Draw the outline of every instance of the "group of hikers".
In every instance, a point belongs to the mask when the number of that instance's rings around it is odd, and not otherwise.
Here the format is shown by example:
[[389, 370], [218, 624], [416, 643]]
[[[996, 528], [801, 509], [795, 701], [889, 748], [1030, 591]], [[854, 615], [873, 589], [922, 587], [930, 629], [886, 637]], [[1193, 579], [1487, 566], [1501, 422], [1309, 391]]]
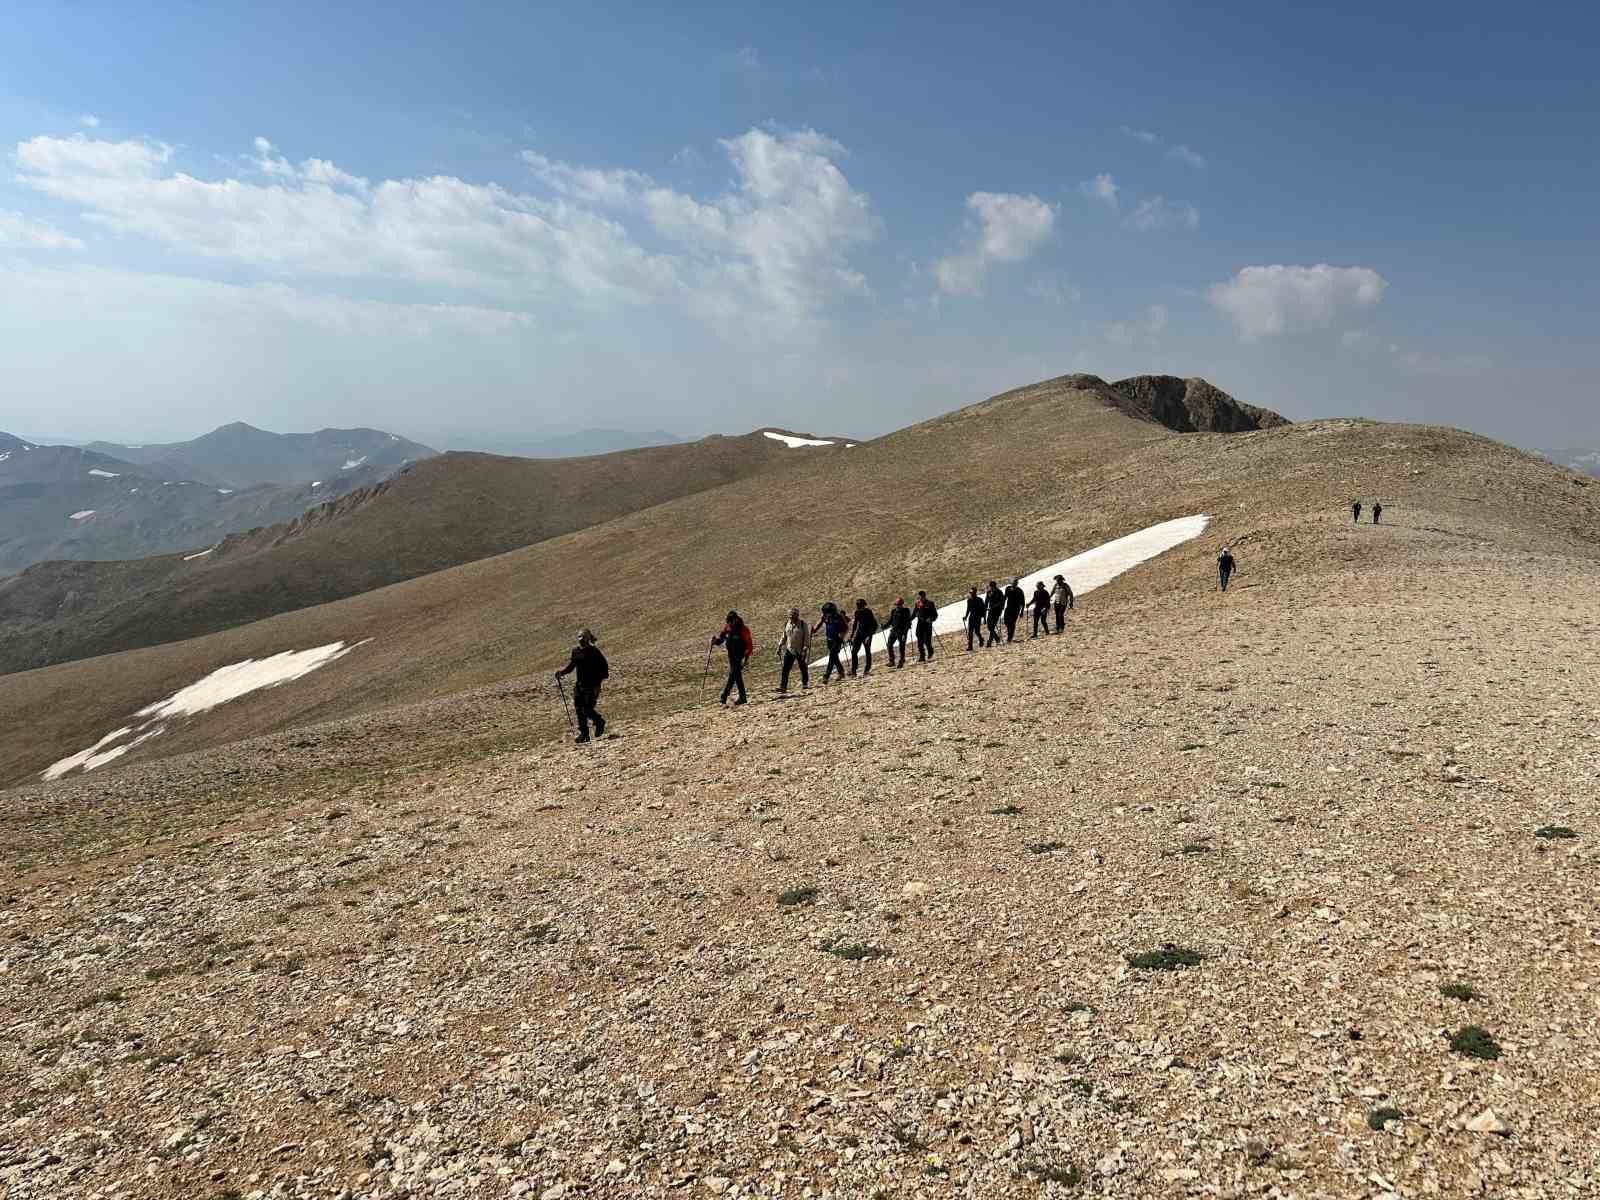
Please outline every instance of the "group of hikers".
[[[1380, 524], [1383, 507], [1381, 501], [1374, 501], [1371, 507], [1371, 517], [1373, 525]], [[1351, 502], [1351, 508], [1353, 523], [1359, 524], [1363, 510], [1363, 503], [1358, 499]]]

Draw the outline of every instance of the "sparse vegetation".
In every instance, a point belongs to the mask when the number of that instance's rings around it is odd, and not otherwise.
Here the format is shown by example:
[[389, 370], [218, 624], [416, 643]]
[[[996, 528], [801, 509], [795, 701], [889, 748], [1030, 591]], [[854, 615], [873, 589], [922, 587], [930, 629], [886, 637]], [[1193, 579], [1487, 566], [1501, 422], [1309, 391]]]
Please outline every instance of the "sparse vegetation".
[[1577, 838], [1578, 834], [1575, 830], [1569, 827], [1556, 825], [1547, 825], [1534, 830], [1534, 836], [1538, 838], [1560, 840]]
[[1054, 1165], [1035, 1159], [1021, 1164], [1016, 1171], [1019, 1175], [1036, 1177], [1041, 1181], [1071, 1188], [1079, 1187], [1083, 1181], [1082, 1170], [1074, 1164]]
[[1486, 1060], [1498, 1060], [1502, 1052], [1500, 1045], [1489, 1031], [1477, 1025], [1469, 1025], [1459, 1030], [1451, 1036], [1449, 1043], [1451, 1049], [1465, 1056]]
[[119, 989], [110, 989], [97, 992], [90, 993], [80, 998], [74, 1006], [76, 1011], [85, 1011], [101, 1005], [123, 1003], [126, 999], [126, 995]]
[[1014, 816], [1019, 815], [1024, 811], [1022, 807], [1015, 804], [1007, 804], [989, 810], [990, 815], [1005, 816]]
[[823, 940], [818, 949], [847, 961], [866, 961], [886, 958], [891, 956], [891, 952], [887, 949], [876, 945], [847, 942], [838, 937]]
[[1127, 955], [1126, 960], [1130, 967], [1140, 970], [1173, 970], [1197, 966], [1202, 963], [1203, 957], [1199, 952], [1167, 943], [1160, 949]]
[[1399, 1121], [1404, 1118], [1404, 1114], [1400, 1109], [1390, 1106], [1384, 1106], [1371, 1111], [1367, 1118], [1367, 1126], [1374, 1131], [1382, 1131], [1389, 1123]]
[[1037, 855], [1049, 854], [1064, 848], [1066, 844], [1059, 841], [1043, 841], [1030, 844], [1026, 847], [1029, 853]]
[[1462, 982], [1445, 982], [1440, 985], [1440, 993], [1447, 998], [1464, 1001], [1472, 1001], [1482, 998], [1482, 993], [1469, 984]]

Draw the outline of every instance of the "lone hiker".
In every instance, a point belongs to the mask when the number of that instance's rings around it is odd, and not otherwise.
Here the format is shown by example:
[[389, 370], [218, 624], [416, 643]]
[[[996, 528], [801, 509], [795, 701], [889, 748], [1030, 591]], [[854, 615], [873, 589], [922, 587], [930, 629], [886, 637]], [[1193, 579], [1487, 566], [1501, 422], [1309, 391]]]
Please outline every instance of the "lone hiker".
[[1037, 582], [1031, 599], [1032, 619], [1032, 631], [1029, 638], [1037, 638], [1041, 629], [1048, 635], [1050, 631], [1049, 620], [1050, 596], [1042, 580]]
[[1219, 589], [1224, 592], [1227, 590], [1230, 579], [1236, 567], [1236, 563], [1229, 548], [1224, 546], [1217, 558], [1219, 574]]
[[840, 656], [849, 622], [834, 603], [830, 601], [823, 604], [819, 621], [810, 628], [814, 635], [819, 629], [823, 630], [828, 651], [828, 659], [822, 683], [829, 683], [836, 668], [840, 678], [844, 678], [845, 670]]
[[778, 694], [786, 694], [792, 668], [798, 663], [802, 690], [809, 687], [807, 658], [810, 647], [811, 630], [801, 617], [798, 608], [792, 608], [783, 631], [780, 653], [781, 657], [781, 673]]
[[998, 587], [995, 580], [991, 580], [988, 584], [985, 597], [986, 611], [985, 615], [988, 638], [986, 645], [991, 647], [998, 643], [997, 628], [1006, 604], [1005, 596]]
[[1375, 526], [1380, 523], [1383, 507], [1381, 502], [1375, 501], [1372, 507], [1372, 522]]
[[1075, 606], [1075, 598], [1072, 590], [1061, 574], [1056, 574], [1050, 596], [1053, 605], [1055, 620], [1055, 631], [1058, 635], [1064, 631], [1066, 610]]
[[570, 673], [576, 673], [573, 700], [579, 731], [574, 744], [582, 744], [590, 742], [590, 723], [593, 722], [595, 738], [604, 736], [606, 721], [596, 708], [603, 683], [609, 673], [607, 660], [596, 644], [595, 635], [587, 627], [579, 633], [577, 643], [565, 667], [555, 672], [557, 680]]
[[1004, 593], [1004, 616], [1008, 643], [1015, 640], [1015, 627], [1026, 602], [1026, 595], [1020, 587], [1018, 579], [1014, 578]]
[[978, 639], [979, 646], [983, 644], [982, 627], [986, 610], [985, 602], [974, 585], [970, 590], [966, 602], [964, 618], [967, 638], [967, 649], [970, 653], [974, 648], [974, 637]]
[[726, 705], [733, 690], [737, 688], [739, 697], [735, 706], [747, 703], [747, 694], [742, 672], [746, 661], [754, 653], [754, 638], [749, 628], [735, 611], [729, 610], [723, 629], [712, 638], [712, 645], [726, 645], [729, 663], [728, 679], [721, 694], [721, 704]]
[[855, 609], [850, 631], [851, 663], [849, 672], [852, 677], [857, 674], [858, 656], [864, 648], [865, 654], [865, 666], [862, 675], [869, 675], [872, 668], [872, 652], [871, 641], [878, 628], [878, 620], [863, 598], [858, 598], [855, 602]]
[[1352, 502], [1351, 508], [1353, 519], [1353, 523], [1359, 524], [1363, 507], [1359, 499]]
[[918, 662], [932, 660], [935, 651], [934, 634], [934, 626], [938, 612], [937, 606], [927, 597], [925, 590], [918, 590], [917, 599], [912, 609], [916, 624], [916, 641], [918, 648]]
[[[898, 597], [890, 610], [887, 620], [887, 637], [886, 642], [891, 667], [899, 668], [905, 666], [907, 640], [912, 622], [912, 611], [905, 603], [903, 597]], [[896, 662], [895, 648], [898, 643], [900, 656]]]

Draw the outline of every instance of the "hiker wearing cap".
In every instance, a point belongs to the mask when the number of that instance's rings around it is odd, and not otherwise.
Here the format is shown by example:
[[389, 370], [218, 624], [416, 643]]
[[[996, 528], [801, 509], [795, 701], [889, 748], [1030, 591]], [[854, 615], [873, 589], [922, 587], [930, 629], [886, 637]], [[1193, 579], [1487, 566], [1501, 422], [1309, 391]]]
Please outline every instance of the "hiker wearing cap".
[[729, 663], [728, 679], [721, 694], [721, 704], [726, 705], [733, 690], [737, 687], [738, 697], [735, 706], [747, 703], [747, 693], [742, 674], [745, 663], [754, 651], [753, 634], [735, 611], [730, 610], [722, 630], [712, 638], [712, 645], [726, 645]]
[[829, 683], [836, 669], [841, 680], [846, 673], [840, 656], [848, 627], [848, 621], [836, 605], [830, 601], [821, 606], [819, 621], [811, 627], [811, 634], [823, 629], [828, 653], [828, 659], [822, 683]]
[[1059, 634], [1064, 632], [1066, 610], [1075, 606], [1075, 598], [1072, 590], [1061, 574], [1055, 574], [1054, 584], [1049, 593], [1055, 617], [1055, 633]]
[[1217, 558], [1219, 574], [1219, 590], [1226, 592], [1230, 579], [1236, 567], [1236, 562], [1229, 548], [1224, 546]]
[[573, 701], [579, 732], [574, 743], [581, 744], [591, 741], [590, 726], [592, 721], [595, 738], [605, 735], [606, 721], [596, 708], [600, 696], [602, 684], [609, 674], [607, 660], [596, 644], [595, 635], [586, 627], [580, 633], [567, 665], [554, 673], [558, 680], [569, 673], [575, 673]]
[[[912, 611], [905, 603], [903, 597], [898, 597], [887, 616], [887, 634], [886, 643], [891, 667], [899, 668], [905, 665], [907, 639], [912, 622]], [[896, 662], [895, 648], [898, 643], [899, 656]]]
[[1049, 619], [1050, 595], [1041, 579], [1036, 584], [1029, 601], [1032, 623], [1030, 639], [1038, 637], [1041, 630], [1048, 635], [1050, 631]]
[[975, 586], [970, 589], [965, 608], [965, 622], [968, 653], [974, 649], [974, 638], [976, 637], [979, 644], [983, 644], [982, 628], [986, 610], [985, 600], [978, 595], [978, 590]]
[[1004, 617], [1008, 643], [1014, 641], [1016, 625], [1026, 603], [1026, 596], [1021, 588], [1019, 579], [1015, 577], [1004, 593]]
[[991, 647], [998, 643], [997, 627], [1006, 606], [1006, 598], [997, 585], [996, 581], [991, 580], [988, 584], [985, 596], [986, 611], [985, 616], [988, 639], [984, 644]]
[[858, 663], [858, 655], [865, 650], [865, 667], [861, 674], [869, 676], [872, 665], [872, 651], [871, 640], [878, 628], [878, 620], [863, 598], [858, 598], [855, 602], [855, 607], [850, 634], [851, 657], [850, 674], [853, 678], [857, 673]]
[[934, 655], [934, 625], [937, 618], [937, 607], [927, 596], [925, 590], [919, 590], [912, 610], [916, 625], [916, 638], [919, 662], [931, 660]]
[[791, 669], [798, 663], [802, 690], [809, 689], [807, 659], [810, 646], [811, 630], [801, 617], [798, 608], [792, 608], [784, 628], [780, 644], [781, 672], [778, 694], [787, 694]]

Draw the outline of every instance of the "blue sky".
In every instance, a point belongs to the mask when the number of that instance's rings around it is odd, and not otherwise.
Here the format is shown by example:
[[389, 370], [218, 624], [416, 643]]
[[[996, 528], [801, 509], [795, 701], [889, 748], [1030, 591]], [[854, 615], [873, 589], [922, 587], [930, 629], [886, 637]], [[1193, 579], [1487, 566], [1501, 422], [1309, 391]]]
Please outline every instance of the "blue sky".
[[1596, 315], [1600, 19], [1575, 6], [1353, 5], [1325, 13], [1259, 3], [905, 7], [589, 6], [508, 12], [514, 5], [23, 3], [0, 12], [0, 146], [0, 425], [34, 436], [166, 438], [239, 417], [273, 428], [370, 423], [436, 441], [596, 425], [738, 431], [769, 423], [869, 436], [1012, 386], [1068, 371], [1193, 374], [1294, 417], [1346, 414], [1448, 422], [1534, 445], [1600, 440], [1600, 413], [1587, 368]]

